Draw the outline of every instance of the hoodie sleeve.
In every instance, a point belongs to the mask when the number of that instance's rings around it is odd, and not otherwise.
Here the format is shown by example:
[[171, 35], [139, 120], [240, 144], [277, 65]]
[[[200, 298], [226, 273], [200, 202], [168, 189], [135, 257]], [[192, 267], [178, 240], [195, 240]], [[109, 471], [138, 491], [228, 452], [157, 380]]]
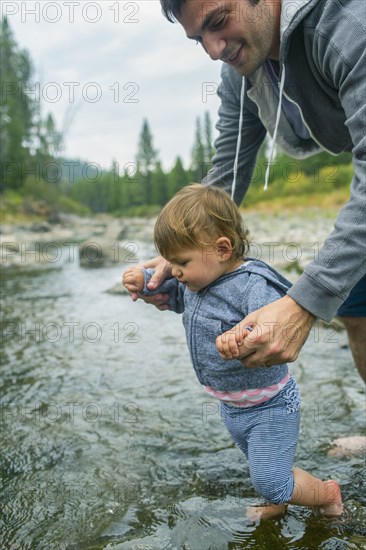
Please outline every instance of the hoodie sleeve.
[[[242, 77], [232, 68], [224, 63], [222, 68], [221, 75], [222, 80], [218, 89], [218, 95], [222, 101], [219, 110], [219, 119], [216, 127], [220, 134], [215, 142], [216, 153], [213, 158], [213, 167], [203, 180], [202, 184], [221, 186], [230, 193], [233, 177], [233, 171], [239, 127], [240, 109], [240, 94], [242, 83]], [[257, 114], [257, 108], [245, 93], [241, 144], [241, 148], [238, 163], [237, 182], [234, 200], [238, 204], [240, 204], [249, 186], [255, 165], [258, 151], [266, 135], [266, 131]]]
[[243, 314], [246, 315], [263, 307], [281, 298], [286, 294], [284, 290], [281, 289], [273, 283], [262, 276], [252, 273], [249, 278], [246, 287], [246, 291], [242, 303]]
[[150, 290], [146, 287], [151, 278], [154, 272], [154, 269], [149, 269], [143, 268], [144, 280], [144, 288], [141, 294], [148, 296], [152, 296], [161, 293], [166, 293], [169, 295], [168, 304], [170, 310], [179, 313], [183, 313], [184, 309], [184, 292], [185, 288], [183, 284], [181, 283], [175, 278], [166, 279], [162, 284], [162, 285], [153, 291]]
[[328, 9], [322, 20], [321, 31], [315, 34], [314, 43], [316, 47], [314, 57], [324, 79], [337, 93], [340, 102], [346, 116], [346, 125], [351, 136], [354, 174], [351, 184], [349, 200], [339, 213], [332, 232], [326, 240], [315, 261], [308, 265], [299, 279], [288, 293], [294, 300], [306, 309], [322, 319], [330, 321], [353, 287], [365, 275], [366, 269], [366, 91], [365, 5], [364, 1], [351, 0], [347, 2], [328, 2]]

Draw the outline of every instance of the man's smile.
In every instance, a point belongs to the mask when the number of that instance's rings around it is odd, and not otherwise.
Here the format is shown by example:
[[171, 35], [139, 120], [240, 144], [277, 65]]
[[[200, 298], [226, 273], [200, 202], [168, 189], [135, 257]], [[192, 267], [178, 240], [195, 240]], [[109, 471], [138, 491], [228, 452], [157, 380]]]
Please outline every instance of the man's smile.
[[230, 64], [231, 65], [235, 65], [240, 61], [242, 49], [243, 49], [243, 43], [234, 53], [228, 56], [229, 55], [222, 56], [221, 60], [226, 63]]

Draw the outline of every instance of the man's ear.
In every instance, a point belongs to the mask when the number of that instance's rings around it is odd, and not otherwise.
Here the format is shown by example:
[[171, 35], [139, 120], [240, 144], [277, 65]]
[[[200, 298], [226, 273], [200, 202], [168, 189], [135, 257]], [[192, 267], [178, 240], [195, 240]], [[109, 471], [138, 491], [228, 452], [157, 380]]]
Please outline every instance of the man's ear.
[[217, 247], [217, 252], [220, 258], [220, 261], [224, 262], [229, 260], [230, 259], [232, 255], [233, 249], [230, 239], [226, 237], [219, 237], [215, 242], [215, 243]]

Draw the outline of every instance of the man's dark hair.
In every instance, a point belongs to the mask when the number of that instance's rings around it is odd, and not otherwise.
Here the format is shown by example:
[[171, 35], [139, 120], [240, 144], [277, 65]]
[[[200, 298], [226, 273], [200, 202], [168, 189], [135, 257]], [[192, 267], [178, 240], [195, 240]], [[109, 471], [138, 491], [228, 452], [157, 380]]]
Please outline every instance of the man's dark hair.
[[185, 1], [186, 0], [160, 0], [162, 11], [164, 15], [170, 22], [175, 23], [181, 12], [182, 6]]
[[[182, 7], [186, 0], [160, 0], [163, 15], [167, 18], [169, 22], [175, 23], [181, 14]], [[249, 0], [249, 4], [255, 5], [261, 0]]]

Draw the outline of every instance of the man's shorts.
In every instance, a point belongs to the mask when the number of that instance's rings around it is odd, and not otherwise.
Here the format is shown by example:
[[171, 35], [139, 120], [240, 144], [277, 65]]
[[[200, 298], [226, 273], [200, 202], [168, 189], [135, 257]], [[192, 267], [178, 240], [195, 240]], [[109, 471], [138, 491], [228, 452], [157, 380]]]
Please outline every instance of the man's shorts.
[[338, 310], [336, 315], [342, 317], [366, 317], [366, 274], [360, 280], [353, 288], [350, 293], [348, 297]]

